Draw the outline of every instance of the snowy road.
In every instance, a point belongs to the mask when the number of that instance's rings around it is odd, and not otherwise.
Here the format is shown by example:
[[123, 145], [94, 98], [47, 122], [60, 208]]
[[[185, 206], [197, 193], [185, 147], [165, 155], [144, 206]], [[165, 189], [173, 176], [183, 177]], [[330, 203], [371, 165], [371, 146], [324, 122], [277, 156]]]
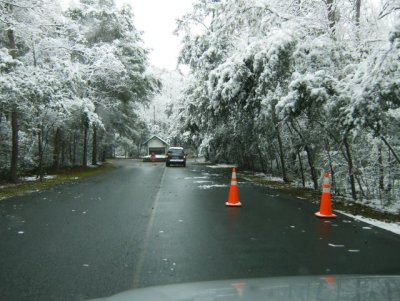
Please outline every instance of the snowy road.
[[161, 163], [146, 163], [130, 160], [116, 160], [118, 168], [105, 175], [20, 198], [0, 201], [0, 292], [1, 300], [79, 300], [106, 296], [135, 287], [207, 280], [293, 275], [346, 274], [400, 274], [400, 236], [340, 215], [334, 220], [319, 220], [314, 215], [318, 208], [309, 202], [284, 195], [279, 192], [238, 179], [242, 208], [225, 208], [231, 171], [190, 164], [185, 168], [177, 167], [167, 168]]

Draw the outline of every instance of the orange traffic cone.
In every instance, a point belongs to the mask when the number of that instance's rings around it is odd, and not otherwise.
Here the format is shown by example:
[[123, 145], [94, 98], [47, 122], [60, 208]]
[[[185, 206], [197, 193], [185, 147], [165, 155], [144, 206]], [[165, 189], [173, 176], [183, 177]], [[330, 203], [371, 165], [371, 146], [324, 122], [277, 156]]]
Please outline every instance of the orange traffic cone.
[[225, 206], [234, 206], [238, 207], [242, 205], [239, 200], [238, 189], [236, 175], [236, 168], [233, 168], [232, 173], [231, 185], [230, 186], [228, 200], [225, 204], [227, 205]]
[[336, 217], [336, 215], [332, 213], [331, 198], [330, 187], [330, 181], [328, 172], [325, 172], [324, 176], [323, 185], [323, 189], [321, 197], [320, 211], [315, 213], [316, 217], [328, 218], [332, 218]]

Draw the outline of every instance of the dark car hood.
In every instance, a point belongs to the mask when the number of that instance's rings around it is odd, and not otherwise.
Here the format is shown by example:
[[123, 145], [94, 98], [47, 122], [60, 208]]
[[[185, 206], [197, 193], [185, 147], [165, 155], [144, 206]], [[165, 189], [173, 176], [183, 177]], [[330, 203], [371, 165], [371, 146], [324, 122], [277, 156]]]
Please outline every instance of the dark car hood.
[[395, 300], [400, 300], [400, 276], [369, 276], [343, 275], [341, 276], [314, 276], [265, 278], [219, 281], [201, 282], [152, 287], [138, 289], [127, 291], [107, 298], [95, 299], [98, 301], [149, 301], [153, 300], [172, 301], [187, 301], [191, 300], [196, 301], [206, 301], [219, 300], [217, 301], [248, 300], [279, 301], [300, 301], [319, 300], [323, 301], [336, 300], [344, 301], [351, 300], [369, 301], [376, 300], [384, 301]]

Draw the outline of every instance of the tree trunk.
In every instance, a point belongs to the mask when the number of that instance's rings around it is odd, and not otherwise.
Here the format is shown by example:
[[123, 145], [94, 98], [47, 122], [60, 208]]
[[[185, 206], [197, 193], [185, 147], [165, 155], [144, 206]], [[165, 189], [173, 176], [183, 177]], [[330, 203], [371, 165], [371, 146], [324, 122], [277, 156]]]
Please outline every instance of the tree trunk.
[[10, 180], [15, 183], [18, 181], [18, 163], [19, 141], [19, 135], [18, 118], [16, 109], [14, 108], [11, 113], [11, 120], [12, 142], [12, 151], [11, 155], [10, 176]]
[[327, 8], [328, 12], [328, 16], [329, 26], [333, 35], [335, 32], [336, 19], [335, 4], [335, 0], [326, 0]]
[[355, 0], [355, 23], [356, 29], [355, 27], [356, 33], [356, 39], [359, 43], [360, 39], [360, 27], [361, 9], [361, 0]]
[[65, 166], [66, 158], [66, 145], [65, 140], [62, 136], [61, 149], [61, 156], [60, 165], [61, 167]]
[[[9, 52], [10, 56], [14, 59], [16, 59], [17, 55], [17, 51], [18, 51], [16, 46], [14, 30], [10, 28], [10, 29], [7, 30], [7, 34], [9, 45]], [[10, 23], [9, 26], [11, 26]]]
[[[18, 181], [18, 158], [19, 146], [18, 142], [19, 138], [18, 115], [16, 106], [13, 106], [11, 112], [11, 120], [12, 142], [12, 152], [11, 156], [10, 175], [10, 180], [15, 183]], [[7, 35], [9, 44], [9, 53], [14, 60], [17, 56], [17, 49], [15, 41], [15, 35], [13, 29], [9, 28], [7, 31]]]
[[314, 188], [316, 190], [318, 190], [318, 181], [314, 164], [314, 161], [312, 153], [308, 145], [305, 144], [305, 140], [302, 135], [300, 126], [299, 124], [299, 128], [296, 128], [293, 121], [291, 123], [294, 130], [299, 136], [305, 146], [304, 147], [305, 150], [307, 154], [307, 157], [310, 168], [311, 178], [313, 182]]
[[88, 138], [88, 130], [89, 126], [85, 121], [84, 129], [84, 133], [83, 150], [83, 154], [82, 165], [83, 167], [87, 167], [87, 156]]
[[[336, 193], [335, 175], [334, 168], [333, 170], [332, 158], [330, 152], [330, 148], [328, 139], [325, 139], [325, 147], [327, 152], [329, 163], [330, 172], [332, 181], [331, 187], [331, 191], [333, 191], [333, 193]], [[334, 191], [332, 190], [333, 188], [334, 190]]]
[[60, 166], [60, 149], [61, 135], [61, 131], [58, 127], [55, 134], [54, 142], [53, 159], [53, 169], [56, 171], [58, 171]]
[[72, 165], [75, 166], [77, 165], [77, 136], [76, 132], [74, 130], [73, 139], [73, 143], [72, 160]]
[[356, 26], [359, 27], [360, 25], [361, 9], [361, 0], [356, 0], [355, 3], [355, 16]]
[[39, 157], [38, 168], [38, 173], [40, 181], [42, 182], [44, 178], [43, 161], [43, 152], [44, 154], [43, 145], [43, 128], [44, 127], [40, 126], [40, 130], [38, 132], [38, 153]]
[[378, 155], [379, 173], [379, 189], [382, 191], [384, 191], [384, 173], [383, 162], [382, 149], [381, 145], [379, 145], [378, 150]]
[[400, 159], [396, 152], [395, 151], [385, 138], [386, 137], [381, 136], [381, 138], [382, 140], [392, 153], [394, 156], [397, 162], [400, 163]]
[[309, 147], [306, 144], [305, 148], [306, 154], [307, 152], [307, 157], [310, 168], [311, 177], [313, 182], [314, 188], [316, 190], [318, 190], [318, 181], [315, 168], [314, 163], [313, 155]]
[[97, 127], [95, 126], [93, 126], [93, 133], [92, 150], [92, 165], [97, 165]]
[[266, 172], [266, 168], [265, 167], [263, 158], [261, 150], [259, 145], [257, 145], [257, 149], [260, 163], [263, 174], [264, 173]]
[[84, 133], [83, 154], [82, 166], [85, 167], [87, 167], [87, 160], [88, 142], [88, 134], [90, 122], [87, 112], [83, 116]]
[[281, 138], [279, 128], [277, 127], [276, 129], [278, 142], [279, 150], [279, 155], [281, 164], [282, 174], [283, 181], [287, 183], [289, 182], [286, 171], [286, 169], [284, 157], [284, 152]]
[[357, 198], [355, 186], [355, 180], [353, 170], [354, 169], [353, 166], [352, 156], [349, 144], [348, 145], [347, 135], [346, 135], [343, 140], [343, 141], [345, 148], [348, 161], [349, 176], [350, 180], [351, 190], [353, 200], [357, 200]]
[[302, 186], [305, 187], [305, 181], [304, 172], [301, 156], [300, 151], [298, 151], [297, 154], [299, 162], [301, 175], [302, 182]]
[[357, 182], [361, 193], [364, 198], [365, 195], [364, 190], [362, 186], [362, 184], [359, 178], [360, 177], [355, 176], [355, 178]]
[[395, 183], [395, 177], [393, 176], [392, 167], [391, 152], [389, 149], [388, 154], [388, 183], [386, 189], [386, 193], [390, 193], [391, 189], [394, 187]]
[[102, 161], [103, 163], [106, 162], [106, 149], [104, 149], [102, 153]]

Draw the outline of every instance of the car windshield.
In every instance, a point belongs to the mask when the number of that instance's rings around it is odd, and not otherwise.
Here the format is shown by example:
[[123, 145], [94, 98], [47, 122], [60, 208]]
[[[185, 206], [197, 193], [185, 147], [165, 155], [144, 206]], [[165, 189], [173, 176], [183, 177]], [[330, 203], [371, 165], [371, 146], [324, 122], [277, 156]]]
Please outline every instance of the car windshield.
[[168, 154], [175, 155], [183, 155], [184, 153], [183, 149], [169, 149], [168, 152]]
[[296, 300], [365, 300], [391, 298], [398, 301], [398, 277], [400, 269], [400, 0], [162, 0], [144, 1], [122, 0], [0, 0], [0, 261], [0, 300], [86, 300], [103, 298], [134, 289], [162, 286], [159, 296], [154, 298], [143, 291], [142, 300], [168, 299], [165, 289], [179, 299], [188, 290], [167, 285], [191, 283], [187, 289], [197, 292], [187, 298], [197, 300], [262, 298], [269, 301], [279, 297]]

